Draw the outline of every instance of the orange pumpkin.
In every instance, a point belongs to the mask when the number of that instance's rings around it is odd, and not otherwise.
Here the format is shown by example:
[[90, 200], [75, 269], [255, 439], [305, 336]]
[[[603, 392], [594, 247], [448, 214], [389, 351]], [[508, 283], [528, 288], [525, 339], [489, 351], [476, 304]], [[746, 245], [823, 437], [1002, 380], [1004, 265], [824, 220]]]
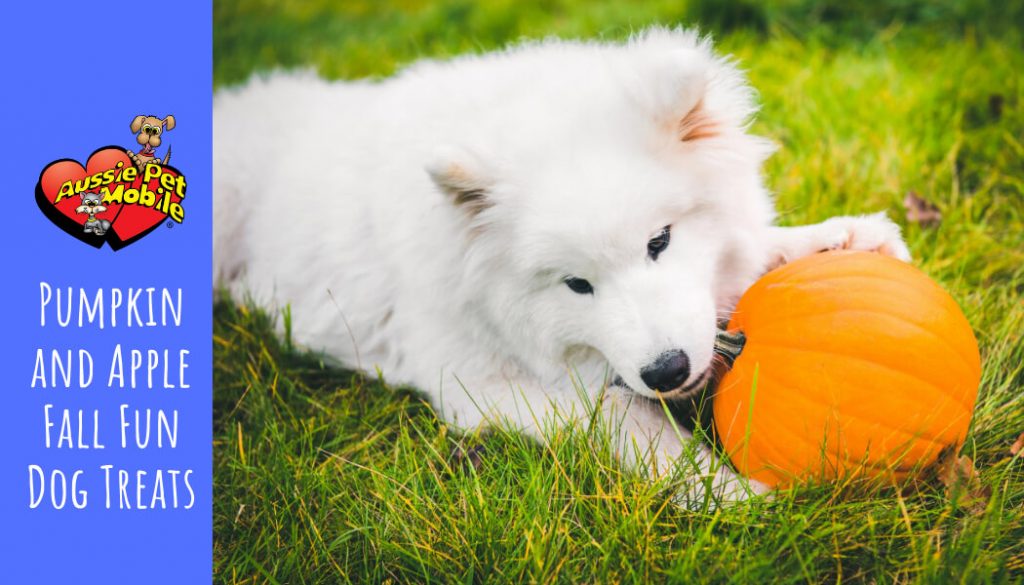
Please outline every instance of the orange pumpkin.
[[875, 253], [838, 251], [812, 255], [771, 271], [754, 284], [739, 300], [728, 331], [744, 333], [745, 345], [713, 396], [715, 430], [731, 461], [742, 474], [772, 486], [785, 487], [803, 479], [829, 480], [853, 474], [897, 480], [934, 462], [942, 448], [961, 445], [967, 432], [980, 380], [980, 359], [975, 336], [956, 302], [939, 285], [913, 266]]

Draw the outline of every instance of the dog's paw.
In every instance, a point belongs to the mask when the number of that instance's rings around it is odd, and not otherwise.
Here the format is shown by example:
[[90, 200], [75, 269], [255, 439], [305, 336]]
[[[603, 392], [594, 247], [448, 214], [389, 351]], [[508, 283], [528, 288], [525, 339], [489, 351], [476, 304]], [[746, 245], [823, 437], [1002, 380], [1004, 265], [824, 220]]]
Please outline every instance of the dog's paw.
[[694, 511], [707, 509], [711, 510], [726, 507], [743, 502], [753, 498], [769, 501], [774, 500], [774, 490], [768, 486], [756, 480], [738, 477], [728, 473], [732, 478], [723, 482], [721, 476], [714, 479], [710, 484], [706, 481], [694, 481], [685, 485], [672, 495], [672, 501], [682, 508]]
[[750, 493], [756, 496], [763, 496], [771, 494], [773, 490], [770, 486], [752, 478], [749, 478], [745, 480]]
[[832, 218], [821, 224], [827, 236], [822, 250], [833, 250], [840, 249], [870, 251], [878, 252], [908, 262], [912, 259], [910, 253], [901, 235], [899, 226], [887, 217], [883, 211], [875, 214], [863, 216], [845, 216]]

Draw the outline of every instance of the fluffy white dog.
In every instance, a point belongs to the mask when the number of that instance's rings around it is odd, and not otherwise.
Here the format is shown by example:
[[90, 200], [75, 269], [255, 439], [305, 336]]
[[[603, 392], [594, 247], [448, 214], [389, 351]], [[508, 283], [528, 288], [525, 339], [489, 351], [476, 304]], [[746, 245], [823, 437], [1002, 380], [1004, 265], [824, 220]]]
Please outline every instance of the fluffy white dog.
[[[427, 393], [441, 418], [466, 428], [501, 420], [538, 435], [543, 421], [590, 415], [594, 404], [613, 422], [626, 460], [657, 473], [668, 471], [686, 451], [687, 435], [674, 431], [657, 397], [676, 399], [702, 386], [710, 375], [717, 322], [728, 314], [740, 294], [770, 267], [821, 250], [839, 248], [874, 250], [909, 259], [897, 226], [882, 215], [833, 218], [818, 224], [791, 228], [773, 227], [773, 204], [762, 182], [761, 164], [773, 149], [769, 142], [745, 132], [756, 103], [741, 73], [692, 32], [654, 28], [625, 43], [545, 41], [446, 62], [421, 62], [387, 80], [331, 83], [309, 75], [274, 75], [216, 95], [214, 113], [215, 271], [219, 281], [267, 306], [291, 305], [295, 339], [364, 371], [378, 367], [393, 381], [411, 384]], [[748, 493], [734, 475], [701, 448], [695, 462], [724, 496], [735, 498]]]

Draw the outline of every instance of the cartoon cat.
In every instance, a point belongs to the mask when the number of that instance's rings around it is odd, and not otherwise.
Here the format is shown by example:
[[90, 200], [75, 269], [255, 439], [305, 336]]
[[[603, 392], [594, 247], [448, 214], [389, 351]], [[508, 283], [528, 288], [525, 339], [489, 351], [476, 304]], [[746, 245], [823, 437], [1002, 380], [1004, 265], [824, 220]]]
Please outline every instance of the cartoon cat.
[[76, 213], [80, 214], [85, 213], [89, 215], [84, 226], [84, 233], [92, 233], [98, 236], [103, 236], [109, 229], [111, 224], [108, 220], [95, 218], [96, 214], [105, 212], [107, 209], [102, 203], [102, 199], [100, 193], [93, 193], [85, 192], [80, 194], [82, 204], [76, 208]]

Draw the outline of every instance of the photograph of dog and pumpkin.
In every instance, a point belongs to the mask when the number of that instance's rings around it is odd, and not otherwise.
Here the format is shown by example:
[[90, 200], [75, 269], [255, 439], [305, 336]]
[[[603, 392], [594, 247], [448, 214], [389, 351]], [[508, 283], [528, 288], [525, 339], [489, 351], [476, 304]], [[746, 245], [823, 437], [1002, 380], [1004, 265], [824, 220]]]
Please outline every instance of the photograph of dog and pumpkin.
[[218, 583], [470, 582], [1003, 583], [1024, 580], [1024, 35], [1024, 5], [986, 0], [777, 1], [463, 0], [317, 1], [221, 0], [214, 6], [215, 440], [214, 575]]

